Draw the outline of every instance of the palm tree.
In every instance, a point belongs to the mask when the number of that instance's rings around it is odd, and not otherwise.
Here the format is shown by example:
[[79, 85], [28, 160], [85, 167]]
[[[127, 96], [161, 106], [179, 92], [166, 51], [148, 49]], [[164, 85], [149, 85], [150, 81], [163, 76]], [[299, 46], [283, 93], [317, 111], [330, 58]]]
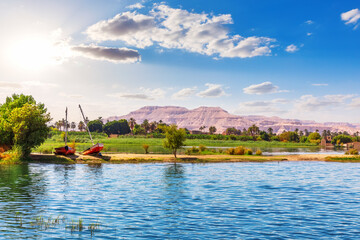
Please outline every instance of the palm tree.
[[150, 128], [150, 125], [148, 120], [146, 119], [145, 119], [142, 124], [142, 126], [145, 130], [145, 131], [147, 134]]
[[257, 134], [259, 134], [259, 127], [258, 127], [254, 124], [250, 127], [249, 127], [248, 131], [251, 136], [253, 137]]
[[156, 121], [152, 121], [154, 122], [151, 122], [149, 127], [151, 132], [154, 132], [156, 130], [158, 123]]
[[210, 134], [214, 134], [217, 130], [215, 126], [210, 126], [209, 128], [209, 132]]
[[133, 134], [133, 130], [136, 124], [136, 120], [134, 118], [130, 118], [129, 121], [129, 126], [131, 130], [132, 135]]
[[273, 130], [270, 126], [270, 128], [267, 129], [269, 130], [267, 130], [269, 135], [272, 136], [273, 134]]
[[76, 126], [75, 122], [71, 122], [71, 126], [70, 126], [73, 132], [75, 130]]
[[85, 129], [85, 125], [83, 121], [80, 121], [78, 125], [78, 128], [81, 132]]
[[207, 126], [202, 126], [198, 129], [201, 131], [205, 129], [206, 127]]

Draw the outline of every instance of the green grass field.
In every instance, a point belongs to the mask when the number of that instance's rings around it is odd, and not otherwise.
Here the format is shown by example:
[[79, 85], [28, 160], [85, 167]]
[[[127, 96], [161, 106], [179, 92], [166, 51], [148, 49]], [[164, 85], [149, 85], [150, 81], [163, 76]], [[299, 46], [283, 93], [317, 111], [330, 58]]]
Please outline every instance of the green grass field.
[[[147, 143], [150, 147], [149, 151], [155, 153], [170, 153], [170, 151], [162, 147], [163, 139], [157, 138], [136, 137], [128, 136], [130, 137], [107, 138], [102, 134], [94, 134], [94, 142], [100, 142], [105, 144], [104, 152], [116, 152], [139, 153], [143, 153], [142, 145]], [[201, 144], [210, 147], [231, 147], [242, 146], [255, 149], [258, 148], [262, 149], [275, 148], [318, 148], [317, 145], [309, 143], [294, 143], [282, 142], [250, 141], [224, 140], [194, 139], [187, 139], [185, 143], [186, 146], [198, 146]], [[91, 141], [86, 133], [78, 134], [80, 133], [75, 134], [69, 133], [69, 143], [76, 142], [76, 148], [78, 152], [86, 149], [91, 146]], [[33, 150], [34, 152], [51, 153], [55, 147], [60, 147], [64, 145], [59, 135], [55, 135], [39, 147]]]

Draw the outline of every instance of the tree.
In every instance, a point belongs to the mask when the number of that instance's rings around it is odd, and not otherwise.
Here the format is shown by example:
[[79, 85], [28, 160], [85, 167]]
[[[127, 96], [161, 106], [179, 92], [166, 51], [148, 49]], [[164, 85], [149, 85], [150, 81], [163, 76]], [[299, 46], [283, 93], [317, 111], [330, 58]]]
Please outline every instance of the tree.
[[138, 124], [135, 124], [133, 131], [133, 134], [136, 135], [145, 135], [146, 133], [145, 129]]
[[270, 139], [271, 135], [264, 131], [261, 131], [260, 134], [261, 139], [265, 141], [270, 141]]
[[269, 135], [272, 136], [273, 134], [273, 130], [270, 126], [270, 128], [267, 129], [269, 130], [267, 130]]
[[71, 125], [70, 126], [73, 131], [75, 130], [76, 126], [75, 122], [71, 122]]
[[102, 132], [103, 130], [103, 123], [99, 120], [93, 120], [88, 123], [88, 127], [91, 133], [92, 132]]
[[128, 124], [129, 122], [129, 126], [131, 130], [131, 133], [133, 133], [133, 130], [136, 123], [136, 120], [134, 118], [130, 118]]
[[241, 135], [241, 130], [237, 130], [237, 129], [233, 127], [231, 128], [227, 128], [226, 131], [226, 135]]
[[209, 132], [210, 134], [214, 134], [217, 130], [215, 126], [210, 126], [209, 128]]
[[291, 131], [287, 132], [283, 132], [280, 136], [279, 135], [280, 141], [295, 142], [299, 142], [299, 136], [296, 132], [292, 132]]
[[177, 150], [183, 146], [186, 139], [186, 133], [184, 129], [178, 129], [176, 125], [172, 124], [174, 125], [167, 126], [165, 129], [165, 138], [163, 144], [164, 147], [170, 149], [176, 158], [176, 156]]
[[130, 133], [130, 128], [128, 123], [126, 119], [122, 119], [118, 121], [113, 121], [109, 122], [104, 125], [103, 130], [107, 135], [114, 134], [118, 134], [122, 135]]
[[202, 126], [198, 129], [201, 131], [205, 129], [206, 127], [207, 126]]
[[308, 139], [309, 141], [320, 140], [321, 138], [320, 134], [318, 132], [314, 132], [310, 134], [309, 133]]
[[144, 128], [146, 133], [148, 133], [150, 128], [150, 125], [148, 120], [146, 118], [141, 125], [141, 127], [143, 127]]
[[335, 145], [336, 143], [337, 145], [337, 142], [345, 144], [345, 143], [349, 143], [353, 141], [353, 140], [350, 136], [341, 134], [337, 136], [336, 136], [332, 139], [331, 143]]
[[31, 149], [40, 145], [46, 140], [50, 129], [46, 124], [51, 120], [50, 115], [44, 105], [36, 102], [32, 96], [20, 95], [13, 94], [12, 97], [7, 97], [5, 103], [0, 106], [0, 144], [8, 146], [11, 148], [16, 147], [20, 149], [22, 157], [26, 157], [31, 153]]
[[259, 127], [257, 127], [254, 123], [252, 126], [248, 128], [248, 131], [251, 136], [254, 137], [254, 136], [259, 134]]
[[78, 129], [81, 131], [85, 130], [85, 125], [83, 121], [80, 121], [78, 125]]

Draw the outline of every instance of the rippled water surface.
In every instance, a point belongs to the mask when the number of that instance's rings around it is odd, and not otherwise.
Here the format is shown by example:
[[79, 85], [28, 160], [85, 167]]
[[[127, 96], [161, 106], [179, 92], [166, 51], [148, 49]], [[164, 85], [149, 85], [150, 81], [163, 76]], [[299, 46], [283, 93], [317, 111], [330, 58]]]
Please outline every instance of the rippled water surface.
[[[52, 239], [56, 238], [79, 239], [97, 238], [102, 239], [284, 239], [353, 239], [360, 238], [360, 164], [308, 162], [282, 162], [278, 163], [231, 163], [209, 164], [133, 164], [113, 165], [107, 164], [90, 166], [86, 165], [68, 165], [34, 164], [15, 166], [0, 166], [0, 237], [10, 239]], [[82, 231], [72, 231], [66, 226], [58, 225], [44, 229], [31, 225], [34, 218], [41, 216], [45, 218], [62, 215], [71, 220], [82, 218], [86, 228]], [[92, 234], [86, 227], [93, 222], [100, 222], [100, 228]]]

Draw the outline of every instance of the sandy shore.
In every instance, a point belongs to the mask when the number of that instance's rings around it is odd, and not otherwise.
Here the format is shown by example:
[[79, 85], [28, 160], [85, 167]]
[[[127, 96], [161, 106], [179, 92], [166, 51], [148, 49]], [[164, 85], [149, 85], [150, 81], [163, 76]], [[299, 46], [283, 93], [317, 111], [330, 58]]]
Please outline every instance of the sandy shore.
[[268, 156], [253, 156], [241, 155], [242, 156], [227, 155], [178, 155], [176, 160], [173, 155], [159, 154], [104, 154], [101, 156], [87, 156], [83, 155], [63, 156], [57, 156], [49, 154], [32, 154], [31, 157], [34, 162], [43, 162], [66, 163], [139, 163], [174, 162], [186, 162], [190, 163], [221, 162], [261, 162], [284, 161], [339, 161], [343, 162], [345, 161], [360, 162], [360, 158], [354, 160], [353, 156], [339, 155], [310, 154], [294, 155]]

